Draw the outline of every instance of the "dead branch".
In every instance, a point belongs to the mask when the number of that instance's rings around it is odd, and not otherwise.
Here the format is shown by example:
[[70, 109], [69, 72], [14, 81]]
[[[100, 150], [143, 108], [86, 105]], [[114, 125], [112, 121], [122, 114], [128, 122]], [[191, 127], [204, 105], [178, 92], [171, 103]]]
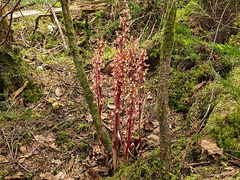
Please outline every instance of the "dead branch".
[[205, 122], [210, 111], [211, 106], [213, 98], [215, 85], [216, 84], [216, 80], [215, 79], [214, 84], [212, 90], [210, 99], [207, 110], [205, 114], [200, 123], [201, 124], [198, 132], [196, 133], [199, 134], [202, 129]]
[[206, 164], [211, 165], [211, 162], [209, 160], [208, 162], [204, 162], [196, 163], [187, 164], [187, 166], [195, 166], [206, 165], [208, 165]]
[[[86, 13], [87, 14], [93, 13], [99, 10], [105, 9], [108, 5], [108, 3], [103, 1], [81, 1], [81, 3], [77, 3], [77, 2], [70, 5], [70, 7], [69, 7], [71, 11], [78, 10], [80, 10]], [[50, 12], [48, 10], [47, 13], [43, 13], [42, 11], [38, 10], [29, 10], [31, 11], [14, 12], [13, 15], [13, 19], [21, 18], [22, 16], [26, 17], [39, 16], [50, 16], [54, 15]], [[54, 8], [54, 10], [55, 14], [59, 14], [62, 13], [62, 8]]]
[[15, 98], [24, 90], [28, 83], [28, 81], [26, 81], [22, 87], [18, 89], [14, 94], [13, 92], [12, 98], [10, 97], [9, 99], [14, 99]]
[[13, 14], [13, 12], [14, 12], [16, 8], [19, 4], [21, 0], [18, 0], [12, 8], [5, 14], [1, 17], [0, 18], [0, 25], [2, 23], [3, 19], [9, 15], [9, 14]]
[[[65, 39], [60, 25], [55, 12], [53, 7], [51, 7], [51, 13], [52, 11], [53, 16], [58, 28], [63, 42], [63, 47], [64, 45], [65, 50], [67, 50], [66, 40]], [[48, 4], [51, 6], [50, 3]]]
[[181, 160], [180, 163], [179, 168], [181, 169], [183, 165], [183, 163], [185, 159], [187, 153], [191, 140], [192, 139], [188, 139], [188, 140], [185, 150], [184, 155], [183, 155]]

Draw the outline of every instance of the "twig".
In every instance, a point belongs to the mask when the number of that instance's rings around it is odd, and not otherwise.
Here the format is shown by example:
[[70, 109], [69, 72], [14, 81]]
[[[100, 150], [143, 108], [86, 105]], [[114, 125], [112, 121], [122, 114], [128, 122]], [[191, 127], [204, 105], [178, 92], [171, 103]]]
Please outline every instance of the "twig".
[[59, 164], [50, 172], [51, 174], [59, 167], [66, 161], [64, 160]]
[[[55, 129], [62, 124], [65, 124], [62, 126], [66, 126], [64, 125], [66, 124], [73, 119], [69, 118], [69, 120], [65, 121], [63, 121], [54, 126], [52, 129], [48, 130], [45, 134], [47, 134]], [[62, 129], [61, 127], [60, 131]]]
[[0, 18], [0, 25], [2, 23], [3, 19], [9, 15], [10, 13], [12, 17], [12, 14], [15, 10], [16, 8], [19, 4], [21, 0], [18, 0], [15, 4], [11, 9], [12, 10], [10, 10], [5, 14], [1, 17]]
[[2, 128], [2, 133], [5, 140], [7, 144], [9, 149], [9, 153], [12, 160], [14, 160], [13, 153], [12, 151], [9, 143], [6, 136], [5, 135], [4, 131]]
[[25, 5], [22, 5], [20, 6], [15, 9], [16, 11], [20, 10], [24, 8], [29, 8], [31, 6], [35, 5], [37, 3], [33, 2]]
[[150, 15], [145, 27], [144, 28], [142, 33], [139, 38], [139, 40], [140, 40], [144, 33], [146, 28], [148, 25], [151, 18], [151, 14], [152, 16], [151, 12]]
[[225, 152], [226, 155], [230, 157], [239, 161], [240, 161], [240, 159], [230, 154]]
[[179, 168], [181, 169], [183, 165], [183, 161], [184, 161], [189, 147], [191, 140], [192, 139], [188, 139], [188, 140], [185, 150], [184, 155], [183, 155], [181, 160], [180, 163]]
[[202, 165], [211, 164], [211, 162], [209, 160], [208, 162], [204, 162], [196, 163], [187, 164], [187, 166], [197, 166]]
[[153, 26], [149, 36], [147, 39], [148, 40], [151, 36], [155, 26], [157, 22], [157, 20], [156, 20]]
[[[225, 8], [224, 9], [224, 10], [221, 15], [217, 28], [214, 39], [213, 44], [215, 44], [217, 37], [221, 22], [223, 18], [223, 14], [224, 15], [227, 8], [231, 1], [229, 1]], [[210, 55], [208, 60], [209, 62], [212, 58], [213, 54], [213, 47], [212, 47]]]
[[59, 30], [63, 43], [63, 45], [66, 51], [67, 49], [66, 40], [65, 39], [60, 25], [55, 12], [54, 9], [50, 3], [49, 4], [51, 8], [51, 11], [53, 15], [55, 21]]
[[26, 81], [22, 87], [18, 89], [14, 94], [13, 92], [12, 98], [10, 97], [9, 99], [14, 99], [24, 90], [28, 83], [28, 81]]
[[202, 129], [208, 115], [210, 110], [213, 98], [214, 90], [216, 82], [216, 79], [215, 79], [211, 94], [210, 100], [208, 106], [207, 110], [205, 114], [200, 123], [201, 124], [198, 132], [196, 133], [199, 134]]
[[30, 173], [33, 172], [29, 170], [22, 165], [18, 162], [17, 163], [18, 165], [26, 171]]
[[0, 10], [2, 10], [8, 5], [11, 0], [8, 0]]

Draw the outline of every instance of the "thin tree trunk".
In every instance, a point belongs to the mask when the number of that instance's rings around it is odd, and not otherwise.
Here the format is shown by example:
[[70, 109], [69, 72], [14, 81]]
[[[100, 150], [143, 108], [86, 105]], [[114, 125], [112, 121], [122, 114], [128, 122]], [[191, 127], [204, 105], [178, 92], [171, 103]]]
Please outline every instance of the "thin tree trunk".
[[[93, 119], [94, 125], [97, 131], [97, 132], [99, 136], [99, 126], [100, 128], [99, 122], [99, 118], [98, 109], [96, 104], [94, 101], [94, 95], [91, 89], [85, 72], [83, 66], [82, 58], [80, 54], [79, 53], [78, 47], [76, 41], [75, 32], [73, 26], [73, 21], [69, 10], [68, 1], [66, 0], [60, 0], [62, 7], [62, 9], [64, 20], [65, 25], [71, 53], [73, 57], [73, 59], [77, 73], [78, 79], [84, 91], [84, 95], [86, 99]], [[111, 151], [111, 141], [109, 137], [108, 133], [104, 127], [102, 133], [102, 142], [106, 150], [109, 152]]]
[[[4, 6], [3, 2], [0, 2], [0, 101], [5, 100], [10, 97], [8, 96], [15, 91], [16, 91], [12, 98], [16, 98], [15, 97], [17, 91], [16, 90], [23, 86], [24, 83], [28, 81], [29, 76], [30, 76], [28, 71], [29, 71], [28, 67], [24, 61], [23, 62], [22, 56], [18, 48], [13, 45], [10, 44], [9, 41], [14, 41], [13, 32], [11, 28], [11, 22], [12, 19], [9, 20], [7, 14], [11, 14], [13, 12], [20, 2], [20, 0], [18, 0], [8, 12], [5, 9], [6, 3]], [[26, 88], [26, 83], [25, 86]]]
[[166, 12], [165, 17], [166, 22], [164, 26], [161, 46], [160, 49], [160, 54], [159, 77], [159, 84], [157, 102], [157, 118], [159, 122], [160, 132], [160, 179], [168, 179], [167, 175], [170, 169], [171, 163], [171, 155], [170, 157], [171, 150], [170, 137], [168, 121], [168, 84], [170, 67], [171, 57], [172, 52], [174, 43], [175, 25], [176, 14], [177, 4], [177, 0], [169, 0], [168, 3]]

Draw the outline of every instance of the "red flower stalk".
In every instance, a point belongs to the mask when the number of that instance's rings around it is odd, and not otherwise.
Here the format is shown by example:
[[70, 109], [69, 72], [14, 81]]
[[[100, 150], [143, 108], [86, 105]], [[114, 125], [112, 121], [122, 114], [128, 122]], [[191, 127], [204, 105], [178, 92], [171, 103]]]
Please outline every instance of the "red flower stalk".
[[101, 118], [102, 106], [104, 102], [103, 99], [102, 89], [102, 85], [104, 82], [104, 74], [99, 71], [103, 68], [103, 57], [105, 53], [104, 51], [105, 43], [104, 41], [103, 43], [103, 39], [101, 36], [101, 38], [98, 42], [98, 49], [95, 50], [95, 53], [93, 59], [93, 70], [92, 74], [93, 82], [93, 89], [96, 95], [95, 100], [97, 100], [99, 116], [99, 128], [100, 134], [99, 141], [102, 153], [104, 153], [104, 147], [102, 143], [102, 122]]

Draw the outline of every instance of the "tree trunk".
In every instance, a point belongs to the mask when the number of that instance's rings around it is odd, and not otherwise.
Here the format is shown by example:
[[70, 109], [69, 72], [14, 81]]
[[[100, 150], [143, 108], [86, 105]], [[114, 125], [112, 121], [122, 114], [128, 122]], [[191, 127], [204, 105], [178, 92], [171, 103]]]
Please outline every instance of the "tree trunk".
[[160, 54], [159, 77], [159, 82], [157, 102], [157, 118], [159, 122], [160, 132], [160, 179], [168, 179], [167, 175], [170, 169], [171, 164], [170, 149], [170, 137], [168, 121], [168, 84], [170, 67], [171, 57], [172, 52], [174, 43], [175, 25], [176, 14], [177, 6], [177, 0], [169, 0], [168, 3], [166, 12], [165, 17], [166, 22], [165, 23], [163, 31], [161, 47], [160, 48]]
[[5, 9], [3, 9], [4, 5], [1, 1], [0, 3], [0, 56], [0, 100], [5, 100], [8, 98], [9, 94], [15, 91], [23, 85], [29, 75], [27, 66], [23, 60], [21, 55], [18, 49], [10, 44], [9, 45], [9, 41], [13, 41], [13, 36], [8, 17], [6, 17], [2, 19], [1, 17], [5, 15], [6, 13]]
[[[94, 101], [94, 95], [91, 89], [85, 72], [83, 66], [82, 58], [80, 54], [79, 55], [79, 50], [76, 41], [75, 32], [73, 26], [73, 21], [69, 10], [68, 1], [66, 0], [60, 0], [62, 6], [62, 10], [64, 19], [64, 23], [65, 25], [71, 53], [72, 53], [73, 59], [77, 73], [78, 79], [84, 91], [84, 95], [86, 99], [93, 119], [94, 125], [97, 131], [97, 132], [99, 136], [99, 126], [100, 128], [99, 122], [99, 118], [98, 109], [96, 104]], [[109, 137], [108, 133], [104, 127], [102, 133], [102, 142], [106, 150], [110, 152], [111, 150], [111, 141]]]

